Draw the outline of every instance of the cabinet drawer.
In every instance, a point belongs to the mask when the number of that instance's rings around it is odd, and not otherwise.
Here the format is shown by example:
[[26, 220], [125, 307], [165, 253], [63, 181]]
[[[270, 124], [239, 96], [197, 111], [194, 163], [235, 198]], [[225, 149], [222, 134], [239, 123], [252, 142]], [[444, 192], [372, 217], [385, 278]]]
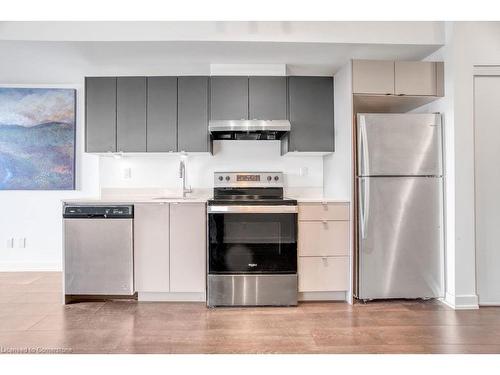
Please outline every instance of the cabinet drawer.
[[302, 221], [307, 221], [316, 220], [320, 221], [325, 220], [349, 220], [349, 203], [300, 203], [299, 206], [299, 212], [298, 219]]
[[349, 221], [305, 221], [299, 222], [298, 243], [298, 248], [299, 256], [315, 256], [348, 255], [349, 251]]
[[299, 257], [298, 267], [299, 285], [299, 292], [339, 291], [345, 291], [349, 289], [349, 257]]

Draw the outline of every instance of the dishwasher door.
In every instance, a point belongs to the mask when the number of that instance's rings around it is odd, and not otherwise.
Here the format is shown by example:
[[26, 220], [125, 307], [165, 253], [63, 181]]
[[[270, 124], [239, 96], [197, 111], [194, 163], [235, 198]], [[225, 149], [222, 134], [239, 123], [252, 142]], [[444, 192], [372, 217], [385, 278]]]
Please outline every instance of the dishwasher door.
[[65, 295], [96, 295], [121, 296], [134, 294], [133, 271], [133, 219], [117, 218], [65, 218], [64, 222], [65, 268]]

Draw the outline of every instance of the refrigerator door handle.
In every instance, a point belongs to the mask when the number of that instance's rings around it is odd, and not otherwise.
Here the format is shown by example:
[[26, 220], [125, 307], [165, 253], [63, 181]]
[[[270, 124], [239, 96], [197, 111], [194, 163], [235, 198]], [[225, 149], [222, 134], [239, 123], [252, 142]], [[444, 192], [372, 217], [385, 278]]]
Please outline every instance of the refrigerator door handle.
[[361, 156], [360, 154], [359, 174], [363, 176], [370, 176], [369, 169], [369, 154], [367, 137], [367, 133], [365, 119], [364, 117], [360, 117], [360, 128], [359, 126], [360, 132], [360, 150]]
[[359, 198], [360, 204], [360, 222], [361, 239], [366, 239], [366, 235], [367, 229], [366, 229], [369, 213], [369, 178], [359, 178], [360, 184], [359, 192], [360, 196]]

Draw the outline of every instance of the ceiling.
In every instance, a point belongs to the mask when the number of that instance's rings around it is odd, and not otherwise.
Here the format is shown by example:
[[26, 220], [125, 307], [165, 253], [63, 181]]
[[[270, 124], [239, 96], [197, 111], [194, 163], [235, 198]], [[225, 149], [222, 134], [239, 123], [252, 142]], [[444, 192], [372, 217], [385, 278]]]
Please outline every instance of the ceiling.
[[[312, 43], [239, 42], [58, 42], [11, 41], [0, 41], [0, 49], [2, 56], [0, 60], [0, 82], [26, 80], [28, 73], [43, 67], [48, 81], [63, 82], [74, 82], [74, 77], [85, 75], [139, 75], [184, 74], [209, 74], [211, 64], [286, 64], [289, 74], [333, 74], [352, 58], [419, 60], [429, 55], [438, 49], [441, 45], [373, 44]], [[15, 78], [16, 71], [20, 72]]]

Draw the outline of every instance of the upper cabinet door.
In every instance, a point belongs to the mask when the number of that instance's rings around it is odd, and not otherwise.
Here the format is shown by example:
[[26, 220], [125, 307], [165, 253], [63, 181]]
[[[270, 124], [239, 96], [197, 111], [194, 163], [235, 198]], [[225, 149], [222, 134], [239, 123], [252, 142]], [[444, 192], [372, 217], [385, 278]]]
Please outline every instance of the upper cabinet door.
[[268, 120], [282, 120], [287, 119], [286, 82], [286, 77], [278, 77], [265, 76], [261, 77], [249, 77], [249, 119]]
[[288, 81], [289, 99], [289, 119], [291, 123], [291, 130], [289, 136], [289, 140], [288, 151], [319, 152], [334, 152], [334, 126], [333, 77], [307, 77], [291, 76]]
[[173, 152], [177, 151], [177, 77], [147, 77], [147, 152]]
[[86, 152], [116, 152], [116, 77], [87, 77], [85, 80], [85, 92], [86, 102], [85, 107], [86, 139]]
[[211, 104], [210, 111], [211, 113], [210, 120], [244, 120], [248, 119], [248, 77], [219, 76], [221, 77], [211, 77], [210, 82], [210, 96]]
[[208, 77], [204, 76], [184, 76], [178, 78], [178, 151], [195, 152], [209, 152], [210, 139], [208, 131]]
[[438, 85], [436, 63], [434, 62], [410, 61], [395, 61], [395, 93], [398, 95], [417, 95], [438, 96]]
[[146, 77], [117, 77], [117, 97], [116, 101], [117, 105], [117, 151], [130, 152], [146, 152]]
[[353, 93], [358, 94], [394, 94], [395, 87], [394, 66], [394, 61], [370, 60], [353, 60], [352, 67]]

